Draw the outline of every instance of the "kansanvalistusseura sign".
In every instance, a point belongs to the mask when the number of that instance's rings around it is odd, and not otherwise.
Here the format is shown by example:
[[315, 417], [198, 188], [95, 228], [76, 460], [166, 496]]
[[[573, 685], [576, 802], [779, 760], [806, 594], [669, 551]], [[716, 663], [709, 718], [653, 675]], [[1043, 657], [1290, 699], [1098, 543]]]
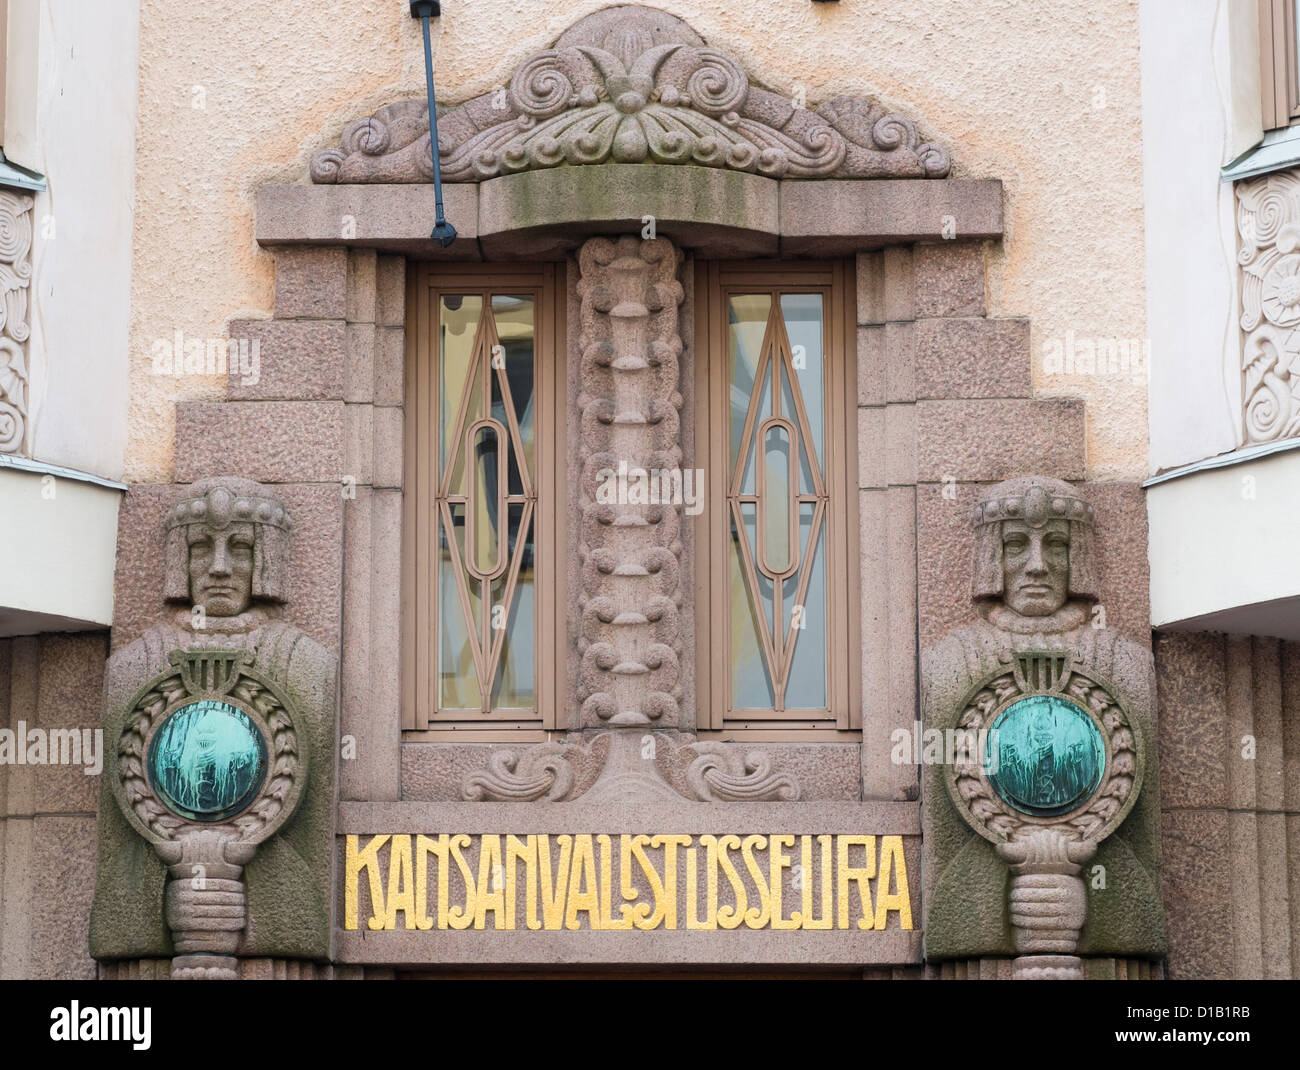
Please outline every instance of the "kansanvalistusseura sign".
[[390, 834], [346, 836], [344, 859], [344, 930], [390, 930], [696, 930], [910, 930], [914, 927], [902, 835], [802, 834], [479, 834]]

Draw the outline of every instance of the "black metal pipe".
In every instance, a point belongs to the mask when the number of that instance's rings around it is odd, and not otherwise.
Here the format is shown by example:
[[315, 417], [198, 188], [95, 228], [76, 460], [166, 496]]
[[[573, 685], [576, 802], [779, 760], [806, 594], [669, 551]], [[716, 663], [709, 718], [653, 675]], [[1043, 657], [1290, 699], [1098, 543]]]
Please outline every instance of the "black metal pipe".
[[456, 229], [445, 219], [440, 168], [437, 128], [437, 121], [429, 19], [440, 16], [440, 0], [411, 0], [410, 5], [411, 16], [420, 20], [422, 24], [430, 136], [430, 149], [432, 162], [436, 204], [435, 225], [430, 237], [444, 248], [450, 246], [457, 236]]

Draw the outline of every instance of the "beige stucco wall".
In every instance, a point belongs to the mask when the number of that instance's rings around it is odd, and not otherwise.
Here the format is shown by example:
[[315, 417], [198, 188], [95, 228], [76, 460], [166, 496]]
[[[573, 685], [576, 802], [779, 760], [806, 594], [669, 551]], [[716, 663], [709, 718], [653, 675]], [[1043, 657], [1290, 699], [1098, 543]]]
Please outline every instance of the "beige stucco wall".
[[[803, 0], [718, 5], [667, 0], [657, 5], [684, 18], [710, 43], [736, 55], [758, 82], [792, 94], [803, 86], [810, 107], [839, 94], [875, 94], [924, 123], [923, 130], [952, 147], [957, 177], [1001, 177], [1007, 192], [1007, 238], [990, 263], [990, 314], [1032, 317], [1036, 384], [1041, 393], [1083, 396], [1088, 406], [1088, 473], [1093, 478], [1140, 478], [1146, 474], [1146, 385], [1142, 376], [1046, 375], [1041, 358], [1055, 340], [1145, 338], [1137, 7], [1126, 0], [1008, 4], [999, 0], [909, 0], [888, 5], [816, 4]], [[253, 191], [263, 183], [305, 180], [309, 153], [335, 141], [344, 124], [397, 97], [418, 95], [424, 86], [418, 24], [391, 0], [178, 5], [167, 0], [143, 0], [141, 10], [138, 166], [133, 276], [131, 409], [126, 478], [145, 482], [171, 479], [174, 400], [222, 398], [225, 384], [215, 379], [155, 376], [151, 345], [181, 329], [187, 337], [216, 337], [232, 317], [267, 314], [272, 304], [273, 263], [252, 239]], [[558, 0], [448, 0], [438, 29], [437, 79], [441, 98], [449, 104], [503, 84], [518, 61], [551, 43], [572, 21], [609, 4]]]

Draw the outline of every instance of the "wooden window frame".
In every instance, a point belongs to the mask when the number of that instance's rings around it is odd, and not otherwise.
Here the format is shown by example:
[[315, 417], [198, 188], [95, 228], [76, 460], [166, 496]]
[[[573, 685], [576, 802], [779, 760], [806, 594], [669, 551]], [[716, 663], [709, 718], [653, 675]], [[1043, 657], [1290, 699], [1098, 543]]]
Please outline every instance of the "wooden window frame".
[[[530, 266], [419, 263], [408, 272], [405, 377], [401, 659], [402, 730], [435, 739], [531, 739], [556, 728], [561, 696], [564, 692], [564, 664], [558, 639], [565, 634], [565, 519], [559, 483], [566, 459], [564, 360], [565, 305], [563, 272], [553, 264]], [[437, 379], [436, 318], [440, 293], [487, 294], [492, 291], [534, 294], [534, 456], [536, 499], [534, 546], [534, 651], [536, 708], [532, 717], [510, 717], [499, 711], [478, 716], [439, 709], [437, 682], [437, 612], [433, 507], [437, 476]]]
[[[705, 509], [695, 518], [696, 554], [696, 730], [724, 732], [727, 737], [765, 739], [807, 739], [814, 735], [834, 736], [861, 730], [859, 607], [857, 600], [859, 561], [855, 277], [852, 261], [698, 261], [695, 270], [695, 405], [694, 436], [697, 465], [705, 469]], [[729, 523], [725, 500], [730, 455], [727, 437], [728, 347], [725, 299], [728, 292], [762, 292], [767, 290], [819, 291], [826, 295], [825, 454], [825, 483], [830, 494], [826, 521], [829, 709], [833, 717], [730, 716], [730, 674], [727, 648]]]
[[1260, 75], [1262, 98], [1262, 127], [1266, 130], [1288, 127], [1300, 120], [1300, 61], [1297, 56], [1296, 0], [1259, 0]]

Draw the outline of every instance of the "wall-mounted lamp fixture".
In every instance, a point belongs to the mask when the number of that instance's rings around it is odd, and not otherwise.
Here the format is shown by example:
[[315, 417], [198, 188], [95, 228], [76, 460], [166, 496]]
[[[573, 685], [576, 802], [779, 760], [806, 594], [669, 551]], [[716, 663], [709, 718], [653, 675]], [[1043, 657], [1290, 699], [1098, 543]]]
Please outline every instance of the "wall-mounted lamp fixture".
[[457, 235], [455, 228], [445, 219], [440, 171], [435, 94], [429, 19], [440, 16], [440, 0], [410, 0], [411, 17], [421, 20], [423, 36], [430, 135], [430, 146], [436, 202], [435, 225], [430, 237], [444, 248], [452, 244]]

